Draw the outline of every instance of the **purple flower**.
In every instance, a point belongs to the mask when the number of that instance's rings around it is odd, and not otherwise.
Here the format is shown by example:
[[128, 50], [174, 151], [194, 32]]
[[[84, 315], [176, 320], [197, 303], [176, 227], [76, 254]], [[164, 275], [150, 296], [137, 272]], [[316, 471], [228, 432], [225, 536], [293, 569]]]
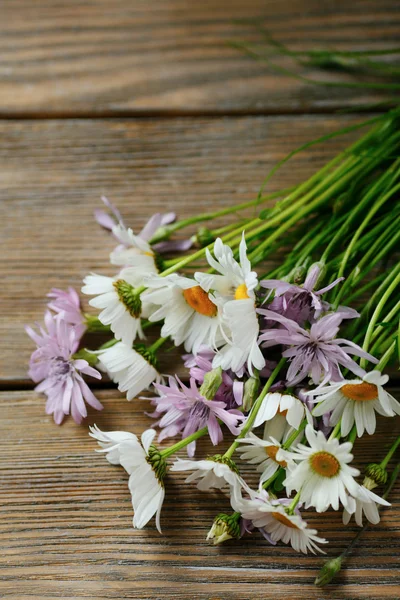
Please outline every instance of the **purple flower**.
[[[185, 386], [178, 378], [169, 377], [169, 385], [153, 384], [160, 395], [152, 399], [152, 403], [157, 407], [153, 416], [161, 419], [155, 424], [164, 429], [160, 439], [181, 433], [183, 439], [206, 426], [212, 443], [216, 445], [222, 441], [223, 435], [219, 420], [226, 424], [232, 434], [238, 435], [240, 431], [238, 424], [244, 420], [244, 416], [240, 411], [232, 409], [227, 410], [224, 402], [208, 400], [201, 395], [193, 378], [190, 379], [190, 387]], [[194, 455], [196, 443], [193, 442], [187, 446], [188, 455], [192, 457]]]
[[[235, 379], [232, 371], [222, 371], [222, 382], [213, 400], [225, 402], [227, 408], [230, 409], [242, 404], [244, 387], [244, 383]], [[196, 380], [201, 385], [204, 381], [204, 376], [213, 369], [212, 362], [215, 355], [214, 351], [206, 346], [201, 346], [197, 355], [187, 354], [183, 356], [185, 367], [189, 368], [190, 376]]]
[[80, 301], [78, 294], [74, 288], [69, 287], [67, 291], [56, 288], [52, 288], [50, 292], [46, 295], [52, 300], [48, 304], [48, 308], [57, 313], [56, 318], [62, 320], [75, 327], [78, 338], [81, 337], [86, 329], [86, 325], [84, 323], [84, 318], [81, 310]]
[[[94, 211], [95, 220], [103, 227], [111, 231], [118, 241], [124, 245], [124, 241], [120, 239], [118, 232], [120, 228], [127, 229], [120, 213], [116, 206], [108, 199], [103, 195], [101, 199], [105, 205], [112, 213], [113, 217], [100, 208]], [[172, 212], [162, 214], [158, 213], [153, 214], [138, 235], [136, 236], [149, 243], [157, 231], [157, 230], [170, 224], [176, 220], [176, 214]], [[187, 251], [192, 245], [192, 239], [182, 240], [162, 241], [153, 245], [153, 249], [159, 253], [178, 251]]]
[[354, 360], [350, 358], [349, 354], [365, 358], [375, 364], [379, 361], [351, 341], [341, 338], [335, 338], [339, 330], [339, 326], [344, 317], [342, 313], [328, 314], [312, 324], [310, 330], [304, 329], [294, 321], [269, 310], [259, 309], [259, 312], [272, 321], [276, 321], [282, 325], [284, 329], [269, 329], [260, 335], [259, 340], [265, 348], [280, 344], [290, 347], [283, 352], [282, 356], [288, 358], [290, 363], [287, 374], [288, 386], [294, 386], [310, 375], [314, 383], [324, 385], [329, 381], [339, 381], [343, 379], [340, 366], [346, 368], [361, 377], [366, 373]]
[[40, 382], [36, 387], [35, 391], [45, 393], [47, 397], [46, 408], [46, 414], [53, 414], [55, 424], [61, 424], [65, 415], [71, 414], [76, 423], [80, 424], [83, 418], [88, 415], [84, 401], [100, 411], [103, 407], [93, 394], [83, 379], [82, 373], [101, 380], [101, 374], [85, 360], [72, 358], [78, 348], [79, 338], [76, 329], [63, 320], [54, 318], [48, 310], [44, 318], [46, 330], [41, 326], [38, 333], [28, 326], [24, 329], [36, 344], [38, 348], [31, 354], [29, 375], [35, 383]]
[[[327, 286], [317, 291], [314, 290], [321, 272], [321, 268], [319, 264], [315, 262], [309, 269], [305, 280], [303, 286], [297, 286], [281, 280], [265, 280], [260, 282], [262, 287], [275, 291], [275, 296], [269, 306], [269, 309], [297, 322], [302, 325], [307, 321], [313, 321], [321, 316], [322, 312], [327, 312], [331, 306], [328, 303], [321, 300], [321, 296], [335, 286], [345, 278], [342, 277], [337, 279]], [[350, 309], [345, 309], [352, 311], [352, 317], [358, 316], [357, 312]]]

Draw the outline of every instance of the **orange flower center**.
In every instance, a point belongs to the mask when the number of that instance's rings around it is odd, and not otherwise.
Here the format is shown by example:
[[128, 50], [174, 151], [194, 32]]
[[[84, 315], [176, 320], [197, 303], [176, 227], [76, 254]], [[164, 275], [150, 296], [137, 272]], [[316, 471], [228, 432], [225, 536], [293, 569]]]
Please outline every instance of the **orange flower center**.
[[247, 286], [244, 284], [240, 284], [237, 288], [235, 292], [235, 298], [236, 300], [247, 299], [249, 298], [249, 296], [247, 292]]
[[377, 385], [366, 382], [363, 382], [355, 384], [346, 384], [340, 388], [343, 395], [352, 400], [357, 401], [366, 401], [375, 400], [378, 396], [378, 390]]
[[203, 315], [210, 317], [215, 317], [217, 313], [217, 308], [215, 304], [210, 300], [207, 293], [199, 286], [194, 286], [194, 287], [184, 290], [183, 293], [185, 300], [195, 311]]
[[266, 446], [265, 448], [265, 452], [269, 458], [270, 458], [275, 462], [281, 466], [285, 468], [287, 467], [287, 462], [285, 461], [278, 461], [276, 458], [277, 453], [280, 448], [277, 446], [270, 445], [272, 446]]
[[279, 512], [272, 512], [271, 515], [278, 521], [282, 524], [289, 528], [294, 529], [298, 529], [298, 527], [285, 515]]
[[320, 451], [313, 454], [309, 459], [312, 470], [321, 476], [330, 478], [335, 477], [339, 473], [340, 469], [340, 464], [336, 457], [329, 453], [324, 451]]

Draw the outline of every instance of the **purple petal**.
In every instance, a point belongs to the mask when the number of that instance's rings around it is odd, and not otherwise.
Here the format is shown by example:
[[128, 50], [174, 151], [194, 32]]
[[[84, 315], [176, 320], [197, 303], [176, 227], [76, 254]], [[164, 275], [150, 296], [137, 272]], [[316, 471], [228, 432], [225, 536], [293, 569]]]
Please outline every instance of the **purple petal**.
[[173, 240], [163, 241], [158, 243], [153, 246], [154, 250], [159, 253], [178, 252], [183, 252], [188, 250], [192, 247], [193, 243], [191, 239], [187, 239], [185, 240]]
[[115, 223], [114, 219], [107, 213], [101, 209], [95, 209], [94, 212], [94, 217], [98, 224], [104, 228], [108, 230], [112, 230], [113, 226], [114, 228]]

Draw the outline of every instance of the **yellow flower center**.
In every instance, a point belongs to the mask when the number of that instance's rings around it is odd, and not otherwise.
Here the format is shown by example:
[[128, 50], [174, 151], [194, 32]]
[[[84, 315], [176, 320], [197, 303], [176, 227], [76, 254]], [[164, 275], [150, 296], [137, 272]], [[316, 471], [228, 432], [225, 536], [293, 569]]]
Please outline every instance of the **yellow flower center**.
[[272, 512], [271, 515], [278, 521], [282, 524], [289, 528], [296, 529], [298, 529], [298, 527], [285, 515], [279, 512]]
[[199, 286], [194, 286], [194, 287], [184, 290], [183, 293], [185, 300], [195, 311], [203, 315], [210, 317], [215, 317], [217, 313], [217, 308], [215, 304], [210, 300], [207, 293]]
[[340, 388], [344, 396], [354, 401], [366, 401], [375, 400], [378, 396], [378, 390], [377, 385], [366, 382], [363, 382], [355, 384], [346, 384]]
[[144, 254], [145, 256], [154, 257], [154, 253], [150, 251], [146, 252], [144, 252]]
[[287, 462], [285, 461], [278, 461], [276, 458], [277, 453], [280, 448], [277, 446], [270, 445], [272, 446], [266, 446], [265, 448], [265, 452], [269, 458], [270, 458], [275, 462], [281, 466], [285, 468], [287, 467]]
[[240, 284], [237, 288], [235, 292], [235, 298], [236, 300], [247, 299], [249, 298], [249, 296], [247, 292], [247, 286], [244, 284]]
[[340, 464], [336, 457], [329, 453], [325, 451], [319, 451], [321, 452], [314, 453], [309, 459], [310, 464], [313, 471], [318, 474], [324, 477], [330, 478], [334, 477], [339, 473], [340, 469]]

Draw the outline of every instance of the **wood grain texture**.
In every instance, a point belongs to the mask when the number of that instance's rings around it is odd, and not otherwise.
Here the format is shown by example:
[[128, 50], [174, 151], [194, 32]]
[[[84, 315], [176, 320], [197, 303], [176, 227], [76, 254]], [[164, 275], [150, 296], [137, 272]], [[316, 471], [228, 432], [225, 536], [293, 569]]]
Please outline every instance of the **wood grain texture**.
[[[379, 93], [339, 88], [330, 89], [308, 85], [287, 76], [277, 74], [227, 46], [229, 39], [258, 41], [260, 37], [249, 25], [237, 23], [241, 19], [263, 21], [273, 36], [296, 50], [313, 48], [358, 49], [384, 49], [399, 45], [400, 5], [396, 0], [307, 0], [289, 0], [282, 2], [275, 0], [207, 0], [203, 2], [189, 2], [185, 0], [155, 0], [149, 3], [138, 0], [70, 0], [66, 2], [51, 0], [3, 0], [0, 7], [0, 116], [119, 114], [233, 112], [237, 111], [274, 112], [328, 111], [340, 107], [374, 102], [383, 98]], [[315, 70], [306, 70], [303, 74], [323, 79], [349, 81], [353, 79], [336, 73], [325, 74]]]
[[[221, 493], [203, 494], [193, 485], [184, 484], [182, 474], [171, 474], [166, 481], [166, 498], [162, 513], [163, 536], [158, 535], [153, 522], [142, 531], [132, 529], [132, 510], [126, 474], [122, 468], [109, 465], [101, 454], [94, 454], [95, 442], [88, 437], [86, 424], [78, 427], [69, 419], [59, 428], [44, 413], [44, 400], [32, 392], [2, 392], [0, 396], [0, 438], [2, 442], [0, 476], [0, 597], [27, 600], [56, 598], [101, 600], [129, 598], [141, 600], [171, 599], [188, 600], [285, 600], [290, 597], [299, 600], [350, 599], [385, 600], [398, 598], [398, 542], [400, 522], [399, 484], [392, 493], [393, 507], [383, 512], [381, 523], [364, 534], [354, 556], [349, 559], [346, 571], [331, 585], [322, 591], [314, 588], [312, 583], [323, 558], [299, 555], [283, 545], [273, 547], [256, 535], [218, 547], [208, 546], [205, 536], [216, 513], [230, 508], [227, 500]], [[88, 423], [96, 422], [103, 430], [123, 429], [139, 433], [153, 422], [143, 414], [149, 407], [146, 400], [128, 402], [116, 392], [102, 391], [98, 395], [105, 407], [102, 413], [90, 413]], [[345, 548], [357, 530], [355, 526], [342, 527], [340, 514], [329, 512], [319, 516], [308, 510], [309, 520], [330, 543], [327, 556], [335, 556]], [[381, 458], [395, 436], [395, 420], [380, 419], [377, 434], [370, 438], [366, 436], [356, 443], [356, 463], [362, 469], [369, 462]], [[199, 448], [200, 458], [212, 450], [210, 444], [203, 440]], [[256, 477], [247, 464], [242, 473], [254, 485]]]
[[[2, 283], [0, 313], [0, 337], [2, 344], [0, 363], [0, 384], [7, 387], [27, 383], [27, 365], [33, 345], [23, 329], [24, 324], [42, 320], [46, 293], [53, 287], [81, 286], [82, 278], [91, 271], [112, 275], [116, 270], [108, 264], [108, 254], [114, 246], [113, 239], [93, 220], [93, 209], [101, 205], [100, 194], [106, 194], [118, 205], [129, 225], [137, 232], [153, 212], [173, 209], [182, 217], [220, 208], [254, 198], [266, 173], [293, 148], [320, 135], [360, 121], [360, 117], [253, 117], [214, 119], [132, 120], [89, 120], [0, 122], [0, 164], [0, 237], [4, 250], [0, 256], [0, 278]], [[280, 171], [271, 182], [272, 191], [298, 183], [336, 154], [350, 140], [348, 135], [302, 153]]]

